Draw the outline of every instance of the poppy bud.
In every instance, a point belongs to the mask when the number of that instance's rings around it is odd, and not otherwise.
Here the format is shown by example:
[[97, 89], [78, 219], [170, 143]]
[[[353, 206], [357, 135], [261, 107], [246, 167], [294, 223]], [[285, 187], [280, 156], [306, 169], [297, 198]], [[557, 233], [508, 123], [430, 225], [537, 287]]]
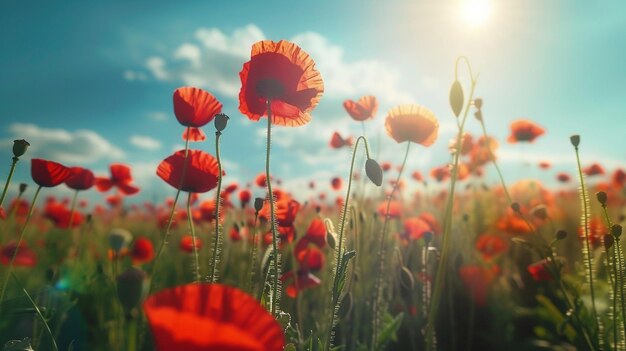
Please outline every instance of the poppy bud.
[[229, 118], [228, 116], [222, 113], [220, 113], [215, 116], [215, 127], [218, 132], [220, 132], [224, 130], [226, 128]]
[[256, 199], [255, 197], [254, 207], [256, 212], [260, 212], [263, 207], [264, 203], [264, 199], [259, 197], [257, 197]]
[[611, 228], [611, 233], [615, 238], [619, 239], [622, 233], [622, 226], [618, 224], [614, 224]]
[[433, 235], [433, 233], [431, 231], [427, 231], [423, 233], [422, 237], [427, 246], [432, 239]]
[[131, 266], [122, 273], [116, 278], [117, 282], [117, 292], [120, 302], [127, 314], [134, 308], [138, 306], [142, 298], [145, 288], [146, 273], [137, 267]]
[[480, 110], [482, 108], [483, 102], [482, 98], [477, 98], [472, 102], [474, 102], [474, 106], [478, 109]]
[[380, 186], [382, 185], [383, 177], [383, 172], [381, 167], [380, 166], [374, 159], [368, 158], [366, 162], [365, 167], [366, 173], [368, 177], [375, 185]]
[[452, 85], [450, 90], [449, 99], [450, 105], [453, 111], [454, 115], [458, 118], [460, 114], [463, 107], [464, 96], [462, 87], [459, 81], [455, 80]]
[[511, 209], [517, 213], [519, 213], [521, 211], [521, 207], [520, 207], [519, 203], [515, 202], [513, 202], [510, 207], [511, 207]]
[[400, 280], [401, 285], [405, 288], [409, 290], [413, 288], [414, 284], [414, 280], [413, 273], [405, 266], [404, 265], [401, 269]]
[[603, 238], [604, 239], [603, 241], [605, 249], [605, 250], [609, 250], [612, 246], [614, 242], [614, 238], [613, 236], [609, 234], [605, 234]]
[[28, 146], [30, 146], [30, 145], [26, 140], [22, 139], [18, 140], [14, 140], [13, 148], [12, 150], [15, 157], [19, 157], [23, 155], [27, 150]]
[[122, 248], [126, 247], [132, 238], [132, 234], [128, 230], [120, 228], [116, 228], [111, 231], [108, 236], [110, 248], [116, 252], [119, 252]]
[[570, 138], [570, 140], [572, 144], [574, 147], [578, 147], [580, 142], [580, 136], [578, 135], [572, 135]]
[[27, 188], [27, 184], [25, 183], [20, 183], [19, 186], [19, 193], [20, 195], [24, 193]]
[[567, 236], [567, 232], [564, 230], [558, 230], [555, 235], [557, 240], [562, 240], [566, 238]]
[[606, 206], [607, 202], [607, 195], [605, 192], [601, 191], [596, 193], [596, 197], [598, 201], [602, 206]]
[[326, 240], [330, 248], [334, 250], [336, 246], [336, 239], [334, 233], [327, 231]]

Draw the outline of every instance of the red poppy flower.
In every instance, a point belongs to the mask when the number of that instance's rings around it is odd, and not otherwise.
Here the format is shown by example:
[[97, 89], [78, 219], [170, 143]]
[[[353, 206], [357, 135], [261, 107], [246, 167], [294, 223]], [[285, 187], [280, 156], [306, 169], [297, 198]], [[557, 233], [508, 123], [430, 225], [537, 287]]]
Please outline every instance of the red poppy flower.
[[[292, 198], [287, 194], [277, 189], [274, 193], [275, 201], [274, 205], [275, 209], [275, 217], [279, 226], [290, 226], [293, 224], [296, 215], [300, 208], [300, 203]], [[259, 213], [259, 218], [265, 221], [270, 221], [270, 206], [269, 201], [265, 201], [263, 207]]]
[[542, 169], [546, 170], [550, 168], [552, 167], [550, 166], [552, 166], [550, 162], [546, 161], [542, 161], [539, 163], [539, 167]]
[[532, 142], [538, 137], [545, 133], [545, 129], [535, 123], [531, 121], [522, 119], [512, 122], [511, 127], [511, 135], [507, 139], [508, 143], [527, 142]]
[[[181, 238], [180, 245], [181, 246], [179, 246], [181, 250], [188, 253], [192, 253], [194, 245], [193, 244], [193, 239], [191, 235], [185, 235]], [[200, 238], [196, 237], [195, 240], [195, 247], [199, 250], [202, 246], [202, 242]]]
[[433, 144], [437, 138], [438, 132], [439, 124], [433, 112], [422, 106], [415, 104], [409, 105], [400, 105], [390, 110], [385, 121], [385, 127], [388, 135], [399, 143], [406, 141], [414, 142], [425, 146], [429, 146]]
[[75, 211], [73, 215], [73, 219], [70, 220], [71, 215], [71, 210], [67, 208], [64, 204], [57, 202], [53, 202], [46, 205], [44, 212], [44, 217], [51, 220], [57, 228], [66, 229], [70, 228], [70, 221], [72, 229], [81, 225], [83, 221], [83, 217], [80, 213]]
[[222, 104], [211, 94], [201, 89], [193, 87], [183, 87], [176, 89], [173, 95], [174, 112], [179, 123], [184, 126], [197, 128], [205, 125], [209, 122], [214, 119], [215, 115], [221, 112]]
[[506, 232], [510, 234], [515, 235], [528, 234], [532, 232], [531, 228], [528, 225], [524, 220], [514, 213], [509, 212], [498, 220], [496, 225], [499, 230]]
[[381, 165], [381, 169], [385, 172], [389, 171], [390, 170], [392, 166], [390, 162], [383, 162]]
[[355, 143], [352, 137], [349, 137], [345, 139], [337, 132], [334, 132], [331, 138], [330, 143], [330, 147], [335, 149], [340, 148], [344, 146], [351, 146]]
[[[280, 249], [286, 244], [292, 243], [295, 239], [296, 235], [295, 229], [293, 225], [289, 225], [285, 226], [279, 225], [277, 228], [278, 236], [280, 239]], [[264, 238], [264, 245], [272, 245], [272, 239], [273, 235], [270, 229], [265, 235]]]
[[[201, 219], [208, 222], [211, 222], [215, 220], [216, 203], [215, 199], [210, 199], [202, 202], [199, 206], [200, 213], [201, 215]], [[220, 222], [223, 222], [224, 215], [224, 211], [220, 210]]]
[[484, 307], [486, 305], [489, 291], [491, 284], [499, 272], [499, 266], [494, 266], [491, 268], [482, 267], [473, 265], [463, 266], [459, 268], [459, 274], [462, 282], [471, 294], [475, 304], [480, 307]]
[[548, 268], [548, 261], [544, 260], [535, 263], [528, 266], [527, 269], [531, 276], [536, 282], [549, 281], [553, 280], [553, 277]]
[[622, 169], [620, 168], [615, 170], [612, 176], [612, 184], [617, 187], [623, 187], [626, 182], [626, 172]]
[[571, 177], [569, 174], [565, 173], [561, 173], [557, 174], [557, 179], [559, 182], [566, 183], [570, 181], [571, 181]]
[[423, 181], [423, 177], [421, 173], [418, 171], [414, 171], [412, 174], [412, 178], [417, 181], [419, 182]]
[[[295, 253], [295, 257], [300, 266], [302, 270], [312, 271], [316, 271], [321, 270], [325, 262], [325, 257], [323, 253], [319, 248], [314, 245], [310, 245], [296, 245]], [[298, 241], [298, 243], [302, 242], [306, 244], [307, 240], [303, 238]]]
[[25, 241], [22, 241], [19, 246], [19, 250], [16, 242], [11, 242], [1, 248], [0, 255], [0, 263], [4, 265], [9, 265], [17, 249], [17, 253], [13, 265], [15, 266], [32, 267], [37, 264], [37, 258], [34, 252], [30, 249]]
[[251, 52], [251, 60], [245, 63], [240, 74], [242, 85], [239, 96], [239, 110], [253, 121], [257, 121], [267, 113], [266, 101], [271, 100], [272, 123], [277, 125], [290, 126], [298, 126], [308, 123], [311, 118], [309, 113], [318, 103], [324, 90], [323, 83], [320, 73], [316, 70], [314, 62], [306, 52], [296, 45], [284, 40], [277, 42], [267, 40], [254, 43]]
[[229, 237], [231, 241], [236, 242], [241, 241], [244, 237], [244, 230], [241, 230], [243, 229], [239, 227], [239, 225], [235, 223], [229, 232]]
[[68, 187], [74, 190], [86, 190], [90, 188], [94, 185], [95, 181], [95, 177], [93, 173], [89, 170], [81, 167], [71, 167], [70, 170], [71, 176], [64, 182]]
[[601, 175], [605, 174], [605, 170], [604, 169], [600, 164], [596, 163], [593, 164], [583, 169], [584, 174], [588, 176]]
[[[286, 272], [280, 279], [284, 282], [291, 281], [291, 283], [287, 286], [285, 290], [287, 295], [291, 298], [296, 298], [299, 292], [301, 291], [321, 285], [321, 280], [309, 271], [305, 270], [299, 270], [296, 275], [293, 271]], [[296, 276], [296, 279], [293, 277]]]
[[487, 234], [483, 234], [476, 240], [475, 247], [478, 252], [480, 252], [484, 260], [491, 261], [495, 257], [504, 252], [508, 249], [508, 245], [506, 241], [501, 237], [497, 235]]
[[438, 182], [442, 182], [450, 177], [450, 170], [447, 164], [443, 166], [436, 167], [430, 170], [430, 176], [436, 180]]
[[387, 213], [387, 201], [382, 201], [379, 205], [377, 209], [378, 214], [382, 217], [384, 217], [387, 215], [391, 218], [398, 218], [401, 216], [402, 212], [402, 205], [403, 204], [398, 201], [391, 201], [389, 205], [389, 209]]
[[236, 183], [231, 183], [225, 188], [224, 188], [223, 192], [228, 193], [228, 194], [232, 193], [236, 191], [238, 187], [238, 184]]
[[357, 102], [350, 100], [345, 100], [343, 104], [344, 107], [348, 113], [354, 120], [359, 121], [364, 121], [368, 119], [373, 119], [377, 111], [378, 107], [378, 103], [376, 97], [372, 96], [363, 96]]
[[154, 247], [152, 241], [144, 237], [141, 237], [136, 239], [132, 248], [131, 252], [131, 256], [134, 264], [146, 263], [152, 260], [155, 256]]
[[338, 177], [334, 177], [331, 181], [331, 185], [333, 189], [337, 191], [341, 189], [342, 185], [342, 179]]
[[[467, 133], [463, 133], [461, 140], [461, 155], [467, 155], [473, 150], [474, 146], [473, 141], [473, 137], [471, 134]], [[452, 153], [456, 151], [457, 145], [457, 140], [458, 139], [454, 138], [450, 140], [449, 145], [449, 151]]]
[[114, 194], [106, 197], [106, 201], [109, 206], [115, 208], [115, 207], [119, 207], [123, 202], [123, 196], [122, 196], [118, 194]]
[[[597, 217], [592, 217], [588, 224], [589, 228], [588, 233], [588, 239], [590, 244], [594, 247], [598, 247], [602, 242], [603, 236], [608, 233], [608, 229], [604, 221]], [[579, 238], [584, 241], [585, 235], [585, 230], [581, 225], [578, 229]]]
[[180, 150], [168, 157], [160, 163], [157, 169], [157, 175], [167, 183], [173, 187], [186, 192], [203, 193], [210, 191], [217, 186], [218, 172], [218, 165], [217, 161], [212, 155], [200, 150], [188, 150], [188, 157], [185, 174], [185, 178], [183, 181], [183, 170], [185, 162], [185, 150]]
[[54, 187], [66, 181], [71, 175], [69, 168], [66, 167], [59, 163], [51, 161], [35, 158], [31, 159], [31, 175], [35, 183], [42, 187]]
[[98, 190], [102, 192], [105, 192], [109, 190], [113, 187], [117, 187], [122, 194], [127, 195], [131, 195], [139, 192], [139, 188], [131, 184], [133, 180], [129, 166], [122, 164], [111, 164], [110, 167], [111, 178], [96, 177], [95, 184]]
[[[266, 178], [266, 174], [264, 173], [259, 173], [255, 179], [255, 183], [258, 187], [265, 188], [267, 187]], [[273, 178], [274, 177], [270, 176], [270, 180], [273, 180]]]
[[[143, 306], [154, 337], [157, 350], [206, 351], [210, 350], [229, 351], [247, 350], [254, 351], [280, 351], [284, 348], [285, 342], [281, 326], [256, 300], [238, 289], [219, 284], [190, 284], [163, 290], [149, 297]], [[203, 330], [211, 332], [198, 332]]]
[[404, 222], [404, 235], [407, 239], [416, 240], [421, 239], [426, 232], [432, 232], [432, 229], [428, 222], [427, 222], [421, 218], [417, 217], [413, 217], [411, 218], [407, 218]]
[[251, 193], [248, 189], [244, 189], [239, 192], [239, 198], [241, 205], [242, 209], [243, 208], [250, 202], [251, 198]]
[[323, 220], [316, 217], [311, 222], [306, 232], [305, 237], [310, 242], [314, 243], [321, 248], [325, 247], [326, 243], [326, 238], [327, 234], [326, 227]]

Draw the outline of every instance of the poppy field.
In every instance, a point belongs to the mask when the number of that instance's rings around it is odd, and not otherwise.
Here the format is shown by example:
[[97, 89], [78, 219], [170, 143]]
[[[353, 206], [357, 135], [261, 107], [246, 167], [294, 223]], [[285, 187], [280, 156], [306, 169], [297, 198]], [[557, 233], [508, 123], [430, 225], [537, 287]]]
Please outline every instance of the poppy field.
[[[285, 132], [309, 127], [327, 93], [333, 72], [325, 72], [316, 65], [318, 58], [293, 41], [264, 39], [253, 43], [240, 67], [235, 105], [200, 84], [179, 85], [168, 97], [169, 116], [178, 129], [170, 130], [183, 144], [171, 152], [164, 151], [150, 175], [167, 189], [166, 198], [150, 199], [133, 162], [109, 161], [107, 173], [96, 172], [86, 163], [46, 158], [36, 139], [14, 139], [0, 173], [0, 350], [222, 350], [226, 351], [441, 350], [626, 350], [626, 248], [620, 239], [626, 215], [626, 168], [603, 165], [602, 160], [582, 157], [589, 144], [584, 130], [553, 142], [566, 146], [573, 163], [564, 168], [545, 159], [523, 169], [532, 174], [510, 180], [511, 172], [501, 161], [502, 144], [523, 148], [554, 136], [539, 118], [511, 118], [506, 134], [490, 132], [489, 96], [482, 95], [480, 76], [468, 55], [451, 62], [446, 88], [434, 91], [446, 101], [442, 109], [426, 101], [396, 104], [384, 112], [385, 96], [357, 94], [336, 105], [356, 133], [332, 132], [318, 148], [347, 155], [335, 175], [322, 179], [312, 176], [295, 186], [281, 174], [294, 165], [275, 151]], [[263, 149], [262, 165], [251, 178], [228, 178], [249, 150], [224, 141], [240, 139], [238, 119], [253, 124]], [[444, 163], [420, 169], [410, 161], [421, 157], [438, 145], [445, 145]], [[441, 136], [444, 126], [451, 126], [454, 138], [447, 140]], [[30, 177], [16, 179], [20, 170]], [[380, 131], [372, 123], [383, 120]]]

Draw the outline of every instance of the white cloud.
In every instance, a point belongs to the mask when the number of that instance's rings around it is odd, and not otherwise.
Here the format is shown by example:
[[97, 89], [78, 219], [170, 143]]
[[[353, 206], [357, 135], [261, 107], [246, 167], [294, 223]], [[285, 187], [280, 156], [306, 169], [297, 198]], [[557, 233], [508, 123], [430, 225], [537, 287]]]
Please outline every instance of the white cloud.
[[161, 143], [157, 140], [147, 136], [134, 135], [129, 138], [130, 143], [139, 148], [146, 150], [156, 150], [160, 148], [161, 147]]
[[[237, 29], [230, 33], [226, 33], [216, 28], [199, 28], [195, 34], [196, 43], [185, 42], [176, 48], [169, 57], [150, 57], [146, 62], [146, 67], [155, 79], [167, 81], [180, 81], [185, 84], [202, 87], [232, 97], [236, 97], [240, 87], [239, 73], [244, 62], [248, 61], [252, 44], [267, 37], [257, 26], [251, 24]], [[290, 40], [298, 44], [313, 57], [325, 83], [325, 96], [342, 100], [346, 98], [356, 98], [365, 94], [372, 94], [389, 104], [406, 103], [415, 101], [408, 92], [400, 87], [401, 74], [398, 69], [376, 59], [350, 60], [346, 59], [343, 48], [315, 32], [306, 32], [294, 36]]]
[[129, 81], [144, 81], [148, 78], [144, 72], [140, 72], [131, 70], [125, 70], [123, 74], [124, 79], [128, 80]]
[[168, 118], [168, 114], [164, 112], [151, 112], [146, 116], [150, 119], [156, 121], [166, 121]]
[[12, 144], [12, 139], [24, 139], [30, 142], [31, 145], [28, 151], [28, 155], [35, 157], [44, 158], [68, 164], [92, 164], [100, 160], [118, 160], [125, 157], [124, 152], [97, 133], [90, 130], [82, 130], [70, 131], [63, 129], [49, 129], [39, 127], [33, 124], [17, 123], [13, 123], [8, 128], [10, 137], [2, 142], [4, 144]]

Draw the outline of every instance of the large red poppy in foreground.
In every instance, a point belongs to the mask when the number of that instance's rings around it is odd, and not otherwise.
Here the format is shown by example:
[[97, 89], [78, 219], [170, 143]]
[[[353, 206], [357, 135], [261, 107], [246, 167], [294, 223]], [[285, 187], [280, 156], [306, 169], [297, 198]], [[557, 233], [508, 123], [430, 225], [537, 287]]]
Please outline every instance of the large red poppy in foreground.
[[281, 327], [267, 311], [254, 299], [238, 289], [218, 284], [190, 284], [161, 291], [149, 297], [143, 306], [156, 342], [156, 349], [164, 351], [168, 350], [203, 351], [281, 351], [284, 346], [284, 336]]
[[283, 40], [276, 42], [266, 40], [253, 44], [251, 52], [251, 60], [245, 63], [240, 74], [242, 85], [239, 96], [240, 105], [239, 110], [253, 121], [257, 121], [267, 113], [266, 101], [271, 100], [272, 124], [290, 126], [299, 126], [308, 123], [311, 118], [309, 113], [318, 103], [324, 90], [322, 78], [311, 57], [298, 46], [290, 42]]
[[187, 192], [200, 193], [208, 192], [217, 186], [218, 174], [218, 164], [216, 158], [206, 152], [199, 150], [189, 150], [184, 181], [182, 181], [183, 177], [183, 170], [185, 162], [185, 150], [180, 150], [168, 157], [160, 163], [157, 169], [157, 175], [174, 188], [179, 188], [183, 191]]

